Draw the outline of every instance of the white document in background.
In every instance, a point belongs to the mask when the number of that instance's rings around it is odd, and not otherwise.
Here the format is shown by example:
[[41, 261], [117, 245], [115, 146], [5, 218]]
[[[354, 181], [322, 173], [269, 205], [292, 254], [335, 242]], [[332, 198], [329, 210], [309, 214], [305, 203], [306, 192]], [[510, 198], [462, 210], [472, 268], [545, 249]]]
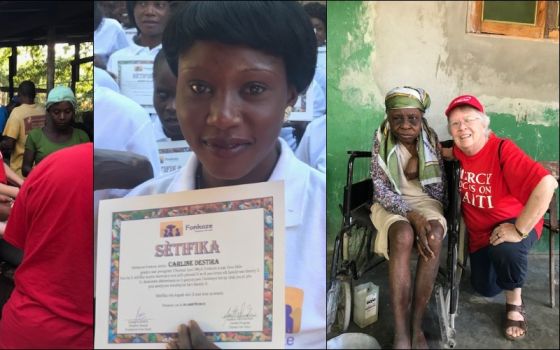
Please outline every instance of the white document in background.
[[170, 173], [176, 171], [186, 164], [187, 159], [192, 155], [192, 151], [185, 140], [179, 140], [177, 141], [161, 141], [157, 142], [158, 146], [158, 150], [160, 163], [160, 174], [165, 174]]
[[147, 57], [142, 59], [130, 60], [118, 60], [118, 84], [120, 89], [120, 93], [130, 98], [142, 106], [149, 113], [156, 113], [153, 104], [153, 58]]
[[290, 121], [313, 121], [314, 103], [315, 98], [313, 89], [316, 83], [313, 81], [306, 91], [299, 95], [297, 100], [293, 107], [292, 111], [287, 119]]

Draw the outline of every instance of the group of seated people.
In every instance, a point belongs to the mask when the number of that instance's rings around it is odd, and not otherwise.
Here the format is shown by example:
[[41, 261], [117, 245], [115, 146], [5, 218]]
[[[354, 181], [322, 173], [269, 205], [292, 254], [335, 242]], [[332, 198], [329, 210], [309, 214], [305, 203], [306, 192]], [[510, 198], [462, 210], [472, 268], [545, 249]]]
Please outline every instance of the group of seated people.
[[[35, 84], [30, 81], [23, 81], [18, 87], [18, 95], [11, 100], [18, 100], [18, 105], [10, 111], [2, 136], [0, 159], [2, 163], [0, 170], [0, 194], [3, 202], [12, 205], [26, 177], [30, 174], [33, 168], [49, 155], [64, 148], [81, 143], [90, 142], [90, 138], [84, 130], [74, 127], [77, 103], [73, 90], [65, 86], [58, 86], [50, 90], [47, 96], [46, 106], [36, 103], [35, 98], [36, 93]], [[6, 209], [6, 215], [0, 218], [0, 238], [4, 231], [5, 223], [10, 210]], [[8, 160], [3, 159], [3, 154], [9, 156]]]
[[[31, 340], [38, 334], [26, 323], [29, 318], [35, 320], [38, 332], [52, 332], [56, 329], [46, 330], [39, 326], [41, 314], [37, 305], [50, 305], [52, 294], [72, 285], [75, 281], [72, 276], [81, 274], [83, 279], [88, 279], [86, 259], [92, 259], [91, 249], [93, 240], [91, 233], [93, 167], [92, 163], [93, 149], [89, 134], [76, 126], [77, 100], [72, 90], [65, 86], [56, 86], [48, 92], [45, 107], [35, 102], [35, 83], [24, 80], [18, 87], [18, 100], [22, 104], [11, 111], [3, 133], [2, 152], [9, 155], [9, 164], [2, 159], [0, 170], [0, 286], [2, 290], [0, 301], [0, 348], [12, 348], [21, 342], [32, 344]], [[68, 274], [67, 268], [58, 275], [52, 272], [67, 262], [70, 257], [76, 270]], [[82, 304], [79, 318], [83, 318], [82, 311], [87, 309], [84, 299], [91, 300], [86, 293], [77, 293], [75, 300]], [[55, 284], [52, 279], [59, 281], [68, 280], [69, 284]], [[52, 305], [58, 312], [65, 313], [60, 305]], [[71, 257], [75, 251], [82, 251], [79, 258]], [[56, 341], [50, 345], [58, 347]]]

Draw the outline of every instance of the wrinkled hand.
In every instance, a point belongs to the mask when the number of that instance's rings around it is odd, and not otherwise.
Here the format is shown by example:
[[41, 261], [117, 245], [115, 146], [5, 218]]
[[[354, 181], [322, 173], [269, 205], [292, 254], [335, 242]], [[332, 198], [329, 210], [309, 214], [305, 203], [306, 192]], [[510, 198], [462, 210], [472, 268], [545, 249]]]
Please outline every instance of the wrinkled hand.
[[502, 223], [493, 230], [490, 236], [489, 243], [495, 246], [504, 242], [512, 242], [514, 243], [519, 242], [523, 239], [517, 232], [513, 223]]
[[439, 148], [441, 155], [443, 159], [448, 161], [452, 161], [456, 159], [453, 155], [452, 147], [446, 148], [442, 147], [439, 143], [437, 147]]
[[419, 253], [424, 259], [426, 262], [430, 259], [436, 257], [431, 249], [428, 240], [428, 236], [432, 241], [435, 237], [431, 232], [431, 226], [428, 220], [424, 216], [414, 210], [407, 213], [407, 218], [410, 222], [414, 230], [416, 236], [415, 238], [417, 245]]
[[188, 322], [188, 325], [182, 324], [178, 327], [178, 339], [170, 341], [167, 345], [167, 349], [221, 349], [212, 342], [208, 340], [203, 332], [195, 321], [192, 320]]

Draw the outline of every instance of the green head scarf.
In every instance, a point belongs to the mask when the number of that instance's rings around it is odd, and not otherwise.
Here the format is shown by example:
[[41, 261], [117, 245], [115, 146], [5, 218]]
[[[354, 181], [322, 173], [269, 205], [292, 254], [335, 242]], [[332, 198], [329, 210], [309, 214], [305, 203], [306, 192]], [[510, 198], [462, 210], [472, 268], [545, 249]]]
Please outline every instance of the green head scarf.
[[71, 89], [65, 86], [57, 86], [50, 91], [48, 95], [46, 105], [47, 111], [53, 104], [61, 102], [67, 102], [71, 103], [75, 112], [77, 102], [74, 94]]
[[393, 109], [412, 108], [416, 108], [423, 112], [423, 113], [429, 108], [431, 101], [429, 94], [421, 88], [403, 87], [396, 87], [388, 92], [385, 98], [385, 103], [386, 111]]

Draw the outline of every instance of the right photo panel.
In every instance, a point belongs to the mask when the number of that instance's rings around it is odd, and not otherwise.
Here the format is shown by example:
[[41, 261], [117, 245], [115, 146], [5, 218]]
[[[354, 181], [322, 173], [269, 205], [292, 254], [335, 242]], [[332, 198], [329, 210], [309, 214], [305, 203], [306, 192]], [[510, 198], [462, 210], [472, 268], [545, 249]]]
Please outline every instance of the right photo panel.
[[327, 107], [330, 116], [327, 125], [327, 348], [498, 348], [559, 348], [558, 273], [558, 225], [559, 89], [558, 1], [363, 1], [327, 1]]

